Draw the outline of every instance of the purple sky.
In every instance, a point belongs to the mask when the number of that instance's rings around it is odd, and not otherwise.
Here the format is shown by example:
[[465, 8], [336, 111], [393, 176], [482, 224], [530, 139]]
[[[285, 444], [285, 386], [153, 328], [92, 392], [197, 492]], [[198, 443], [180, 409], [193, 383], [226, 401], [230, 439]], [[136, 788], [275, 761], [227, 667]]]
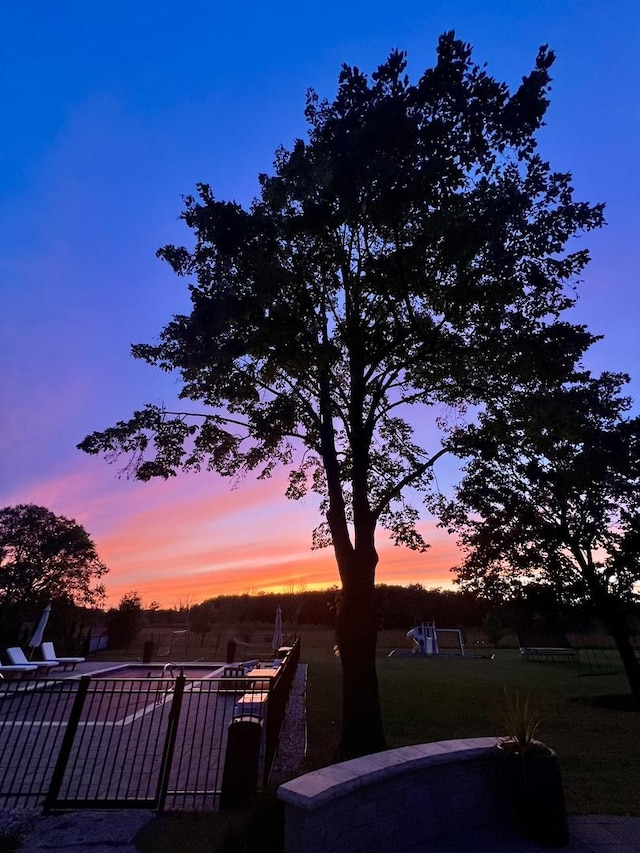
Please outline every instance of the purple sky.
[[[474, 45], [476, 61], [488, 63], [488, 71], [514, 85], [531, 70], [539, 44], [548, 43], [557, 53], [550, 107], [539, 147], [555, 169], [573, 171], [577, 199], [607, 202], [607, 228], [584, 239], [592, 252], [575, 317], [606, 338], [589, 354], [589, 367], [630, 371], [637, 399], [640, 352], [638, 278], [640, 220], [638, 148], [640, 117], [640, 5], [637, 0], [505, 2], [337, 2], [240, 5], [162, 0], [100, 3], [35, 1], [0, 4], [2, 67], [0, 82], [4, 119], [0, 147], [0, 505], [37, 502], [84, 523], [111, 569], [106, 582], [113, 600], [132, 588], [169, 606], [231, 590], [241, 592], [299, 583], [329, 585], [338, 581], [329, 553], [309, 554], [310, 531], [316, 520], [316, 505], [286, 502], [280, 482], [244, 485], [230, 493], [228, 483], [210, 475], [144, 485], [115, 479], [115, 469], [74, 449], [87, 432], [108, 426], [146, 401], [172, 400], [174, 380], [129, 357], [130, 343], [151, 341], [171, 315], [187, 307], [186, 288], [154, 255], [160, 245], [190, 241], [180, 221], [181, 199], [200, 180], [211, 184], [217, 197], [248, 203], [257, 190], [257, 174], [270, 168], [275, 148], [305, 133], [303, 112], [306, 87], [332, 98], [342, 61], [372, 71], [394, 46], [409, 51], [409, 73], [415, 78], [433, 62], [438, 35], [449, 28]], [[437, 532], [438, 545], [424, 558], [383, 546], [378, 579], [388, 582], [446, 583], [453, 547]]]

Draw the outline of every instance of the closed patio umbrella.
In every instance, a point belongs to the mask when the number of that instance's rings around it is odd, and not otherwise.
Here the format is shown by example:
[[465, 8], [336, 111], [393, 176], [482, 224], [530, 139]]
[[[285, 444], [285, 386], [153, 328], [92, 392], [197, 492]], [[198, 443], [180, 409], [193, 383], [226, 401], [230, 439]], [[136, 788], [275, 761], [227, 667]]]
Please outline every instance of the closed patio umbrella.
[[48, 604], [45, 608], [42, 614], [34, 632], [29, 641], [29, 647], [31, 648], [30, 657], [33, 655], [33, 651], [36, 647], [40, 646], [43, 640], [44, 633], [49, 617], [51, 610], [51, 604]]
[[281, 647], [283, 642], [282, 625], [282, 613], [281, 608], [279, 605], [276, 610], [275, 622], [272, 643], [272, 647], [275, 653]]

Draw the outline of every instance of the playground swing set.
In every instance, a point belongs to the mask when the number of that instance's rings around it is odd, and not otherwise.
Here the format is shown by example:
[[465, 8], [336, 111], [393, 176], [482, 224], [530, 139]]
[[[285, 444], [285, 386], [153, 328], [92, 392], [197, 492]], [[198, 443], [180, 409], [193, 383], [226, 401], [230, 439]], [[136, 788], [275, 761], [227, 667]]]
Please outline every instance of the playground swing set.
[[[577, 664], [577, 675], [582, 676], [616, 675], [619, 670], [617, 655], [614, 649], [592, 646], [586, 637], [579, 637], [576, 649], [567, 643], [562, 648], [536, 647], [520, 647], [520, 652], [525, 660], [548, 661]], [[407, 632], [406, 636], [411, 645], [410, 655], [430, 657], [445, 654], [452, 654], [465, 657], [465, 644], [462, 630], [453, 628], [439, 628], [434, 621], [423, 621]], [[473, 657], [494, 660], [495, 654], [488, 651], [484, 641], [476, 641]], [[453, 635], [457, 641], [454, 647], [448, 645], [444, 651], [439, 641], [439, 634]], [[410, 652], [392, 650], [389, 656], [396, 654], [402, 655]]]
[[448, 628], [436, 628], [435, 621], [424, 621], [419, 625], [416, 626], [405, 634], [412, 645], [411, 650], [413, 654], [430, 656], [437, 655], [444, 653], [441, 649], [438, 637], [439, 632], [454, 635], [457, 640], [456, 652], [463, 656], [465, 655], [465, 650], [463, 633], [460, 629]]

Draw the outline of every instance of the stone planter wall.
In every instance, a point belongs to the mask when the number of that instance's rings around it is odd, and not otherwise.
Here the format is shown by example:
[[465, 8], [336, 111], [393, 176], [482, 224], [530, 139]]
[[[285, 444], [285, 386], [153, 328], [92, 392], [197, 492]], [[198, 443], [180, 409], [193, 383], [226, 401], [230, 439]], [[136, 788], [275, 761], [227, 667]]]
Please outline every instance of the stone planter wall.
[[383, 752], [338, 764], [307, 774], [280, 786], [278, 796], [285, 804], [285, 853], [369, 853], [374, 849], [379, 853], [415, 853], [429, 849], [429, 840], [444, 840], [447, 836], [491, 825], [512, 825], [513, 816], [501, 772], [501, 756], [495, 737], [427, 743]]

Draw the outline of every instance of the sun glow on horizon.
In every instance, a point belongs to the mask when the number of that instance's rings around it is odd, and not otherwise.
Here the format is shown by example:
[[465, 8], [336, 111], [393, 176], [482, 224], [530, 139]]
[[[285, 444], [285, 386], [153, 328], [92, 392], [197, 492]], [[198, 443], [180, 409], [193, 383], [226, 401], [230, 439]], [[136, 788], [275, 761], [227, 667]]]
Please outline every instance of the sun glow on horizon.
[[[187, 601], [192, 604], [224, 594], [252, 594], [291, 591], [295, 589], [319, 590], [341, 585], [332, 548], [311, 551], [311, 532], [318, 522], [318, 505], [312, 498], [295, 503], [285, 499], [286, 477], [281, 473], [266, 481], [247, 480], [234, 489], [228, 481], [214, 474], [178, 477], [173, 480], [144, 483], [115, 479], [112, 470], [101, 461], [78, 456], [77, 465], [63, 475], [34, 481], [25, 490], [4, 497], [7, 503], [39, 503], [84, 525], [109, 571], [104, 580], [108, 606], [116, 606], [124, 594], [136, 590], [146, 606], [154, 601], [169, 609]], [[377, 544], [379, 556], [376, 583], [451, 587], [453, 579], [449, 569], [459, 561], [455, 541], [428, 519], [419, 528], [431, 546], [426, 555], [393, 545], [382, 529], [378, 531]]]
[[[175, 569], [162, 577], [152, 578], [141, 556], [138, 572], [124, 571], [112, 564], [111, 581], [108, 585], [108, 604], [113, 607], [125, 593], [134, 589], [140, 594], [145, 604], [155, 600], [164, 608], [174, 607], [181, 602], [197, 603], [221, 595], [231, 595], [315, 591], [341, 586], [335, 559], [331, 550], [289, 553], [284, 547], [278, 552], [248, 555], [238, 562], [227, 560], [224, 564], [216, 562], [196, 570]], [[449, 569], [456, 561], [457, 552], [450, 542], [435, 542], [427, 555], [396, 548], [388, 542], [381, 543], [376, 582], [406, 586], [419, 583], [424, 586], [453, 587], [453, 577]]]

